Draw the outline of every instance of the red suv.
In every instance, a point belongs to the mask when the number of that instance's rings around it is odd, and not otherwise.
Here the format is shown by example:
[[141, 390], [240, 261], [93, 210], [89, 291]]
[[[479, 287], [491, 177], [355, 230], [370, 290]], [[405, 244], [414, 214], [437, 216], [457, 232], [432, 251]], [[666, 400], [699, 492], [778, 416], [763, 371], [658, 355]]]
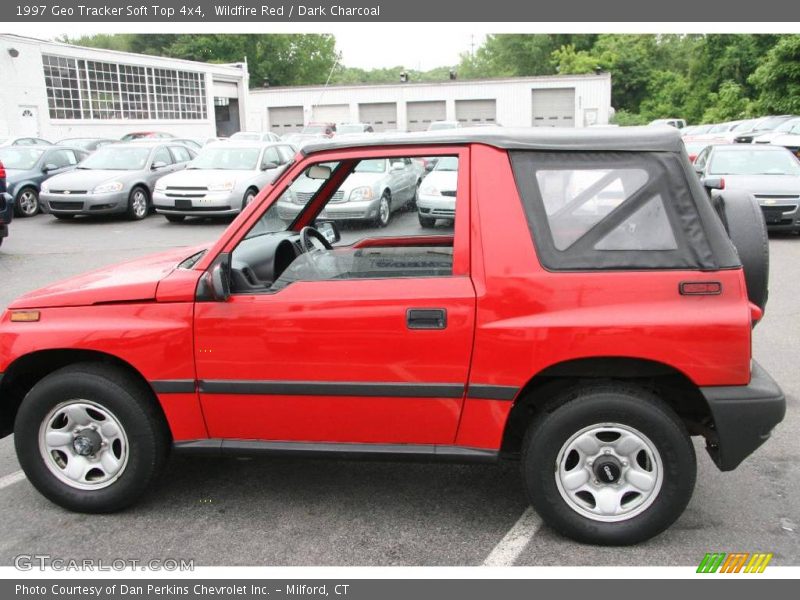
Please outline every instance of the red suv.
[[[457, 461], [519, 460], [527, 494], [535, 509], [556, 530], [583, 542], [630, 545], [663, 531], [682, 513], [694, 490], [696, 466], [691, 436], [704, 436], [710, 456], [721, 470], [731, 470], [763, 443], [785, 414], [785, 400], [777, 384], [751, 358], [751, 333], [766, 304], [766, 235], [758, 206], [749, 195], [724, 192], [715, 208], [692, 170], [677, 131], [625, 128], [617, 130], [484, 130], [342, 140], [306, 146], [280, 178], [260, 194], [211, 248], [181, 249], [84, 275], [23, 296], [9, 307], [0, 321], [0, 423], [3, 434], [14, 432], [19, 461], [33, 485], [55, 503], [78, 512], [108, 512], [130, 505], [159, 474], [171, 450], [202, 455], [257, 454], [410, 457]], [[341, 232], [325, 216], [328, 203], [343, 205], [377, 192], [356, 184], [392, 158], [455, 157], [455, 216], [422, 231], [412, 210], [387, 226]], [[284, 197], [300, 206], [291, 220], [282, 220], [276, 205]]]

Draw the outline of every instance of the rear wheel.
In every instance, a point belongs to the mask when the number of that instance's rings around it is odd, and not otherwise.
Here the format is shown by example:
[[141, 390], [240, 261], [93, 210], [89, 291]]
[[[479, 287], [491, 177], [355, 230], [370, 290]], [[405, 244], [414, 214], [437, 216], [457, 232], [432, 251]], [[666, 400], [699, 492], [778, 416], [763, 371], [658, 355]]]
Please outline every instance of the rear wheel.
[[531, 504], [547, 523], [561, 533], [580, 542], [608, 545], [628, 545], [646, 540], [665, 530], [682, 514], [692, 495], [696, 473], [696, 460], [691, 440], [682, 423], [672, 410], [647, 390], [623, 384], [598, 384], [569, 391], [557, 400], [559, 407], [542, 415], [531, 425], [524, 441], [522, 466], [525, 485]]
[[35, 216], [40, 210], [39, 195], [37, 190], [33, 187], [28, 186], [21, 189], [17, 196], [14, 208], [15, 216], [22, 217], [22, 218]]
[[185, 219], [185, 215], [165, 215], [166, 219], [170, 222], [174, 223], [181, 222]]
[[127, 211], [126, 213], [129, 219], [134, 220], [141, 220], [147, 217], [149, 210], [149, 202], [148, 195], [145, 189], [139, 186], [132, 189], [129, 195]]
[[66, 367], [49, 375], [36, 384], [23, 400], [15, 421], [14, 440], [19, 461], [27, 477], [40, 492], [54, 503], [73, 511], [92, 513], [110, 512], [124, 508], [138, 499], [162, 469], [168, 453], [169, 435], [164, 419], [145, 385], [123, 370], [112, 366], [87, 363]]

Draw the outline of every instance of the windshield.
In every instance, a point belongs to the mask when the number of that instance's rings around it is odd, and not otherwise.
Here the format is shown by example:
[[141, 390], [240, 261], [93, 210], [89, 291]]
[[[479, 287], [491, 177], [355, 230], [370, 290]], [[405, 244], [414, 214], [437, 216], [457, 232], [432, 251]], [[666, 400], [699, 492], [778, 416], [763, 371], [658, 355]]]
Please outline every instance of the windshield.
[[789, 132], [795, 127], [800, 125], [800, 119], [791, 119], [786, 121], [774, 130], [777, 132], [784, 133]]
[[440, 159], [435, 166], [434, 171], [458, 171], [458, 157], [447, 156]]
[[231, 140], [242, 140], [255, 141], [259, 141], [261, 137], [260, 134], [256, 133], [241, 132], [237, 132], [231, 136]]
[[340, 125], [337, 129], [339, 134], [363, 133], [365, 130], [364, 126], [360, 125], [355, 125], [349, 124], [351, 125]]
[[354, 170], [355, 172], [368, 173], [383, 173], [386, 169], [386, 159], [375, 159], [373, 160], [364, 160], [359, 163]]
[[150, 148], [108, 146], [100, 149], [82, 162], [78, 168], [84, 169], [107, 170], [141, 170], [145, 168], [150, 152]]
[[0, 150], [0, 160], [7, 169], [30, 169], [34, 167], [45, 150], [40, 150], [28, 148], [18, 149], [20, 148], [12, 148]]
[[790, 153], [782, 148], [773, 150], [719, 150], [713, 153], [708, 172], [712, 175], [800, 175], [800, 162]]
[[223, 148], [206, 148], [192, 161], [188, 167], [190, 169], [209, 169], [232, 170], [252, 170], [256, 168], [261, 150], [260, 148], [246, 148], [227, 147]]
[[429, 126], [429, 130], [432, 131], [436, 130], [453, 129], [457, 127], [456, 123], [446, 122], [434, 122]]

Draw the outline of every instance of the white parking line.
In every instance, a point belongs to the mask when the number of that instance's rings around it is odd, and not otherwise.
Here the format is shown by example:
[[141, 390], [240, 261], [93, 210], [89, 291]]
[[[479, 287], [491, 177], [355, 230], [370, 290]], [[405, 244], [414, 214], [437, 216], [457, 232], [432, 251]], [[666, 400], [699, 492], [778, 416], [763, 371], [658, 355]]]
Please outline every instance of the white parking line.
[[19, 470], [9, 475], [0, 478], [0, 490], [1, 490], [14, 484], [25, 479], [25, 475], [23, 471]]
[[537, 532], [542, 523], [541, 519], [532, 508], [528, 507], [515, 524], [495, 547], [483, 562], [483, 566], [512, 566], [516, 560]]

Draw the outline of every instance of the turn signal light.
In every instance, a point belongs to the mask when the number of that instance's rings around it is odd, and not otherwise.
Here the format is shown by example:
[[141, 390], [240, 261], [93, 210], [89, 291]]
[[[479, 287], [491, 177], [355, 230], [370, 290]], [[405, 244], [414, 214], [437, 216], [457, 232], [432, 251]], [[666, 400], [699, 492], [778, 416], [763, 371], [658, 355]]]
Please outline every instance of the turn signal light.
[[682, 282], [680, 285], [680, 295], [719, 295], [722, 291], [722, 286], [720, 282], [709, 281], [711, 282]]
[[40, 311], [12, 311], [10, 319], [13, 322], [38, 322], [41, 316]]

